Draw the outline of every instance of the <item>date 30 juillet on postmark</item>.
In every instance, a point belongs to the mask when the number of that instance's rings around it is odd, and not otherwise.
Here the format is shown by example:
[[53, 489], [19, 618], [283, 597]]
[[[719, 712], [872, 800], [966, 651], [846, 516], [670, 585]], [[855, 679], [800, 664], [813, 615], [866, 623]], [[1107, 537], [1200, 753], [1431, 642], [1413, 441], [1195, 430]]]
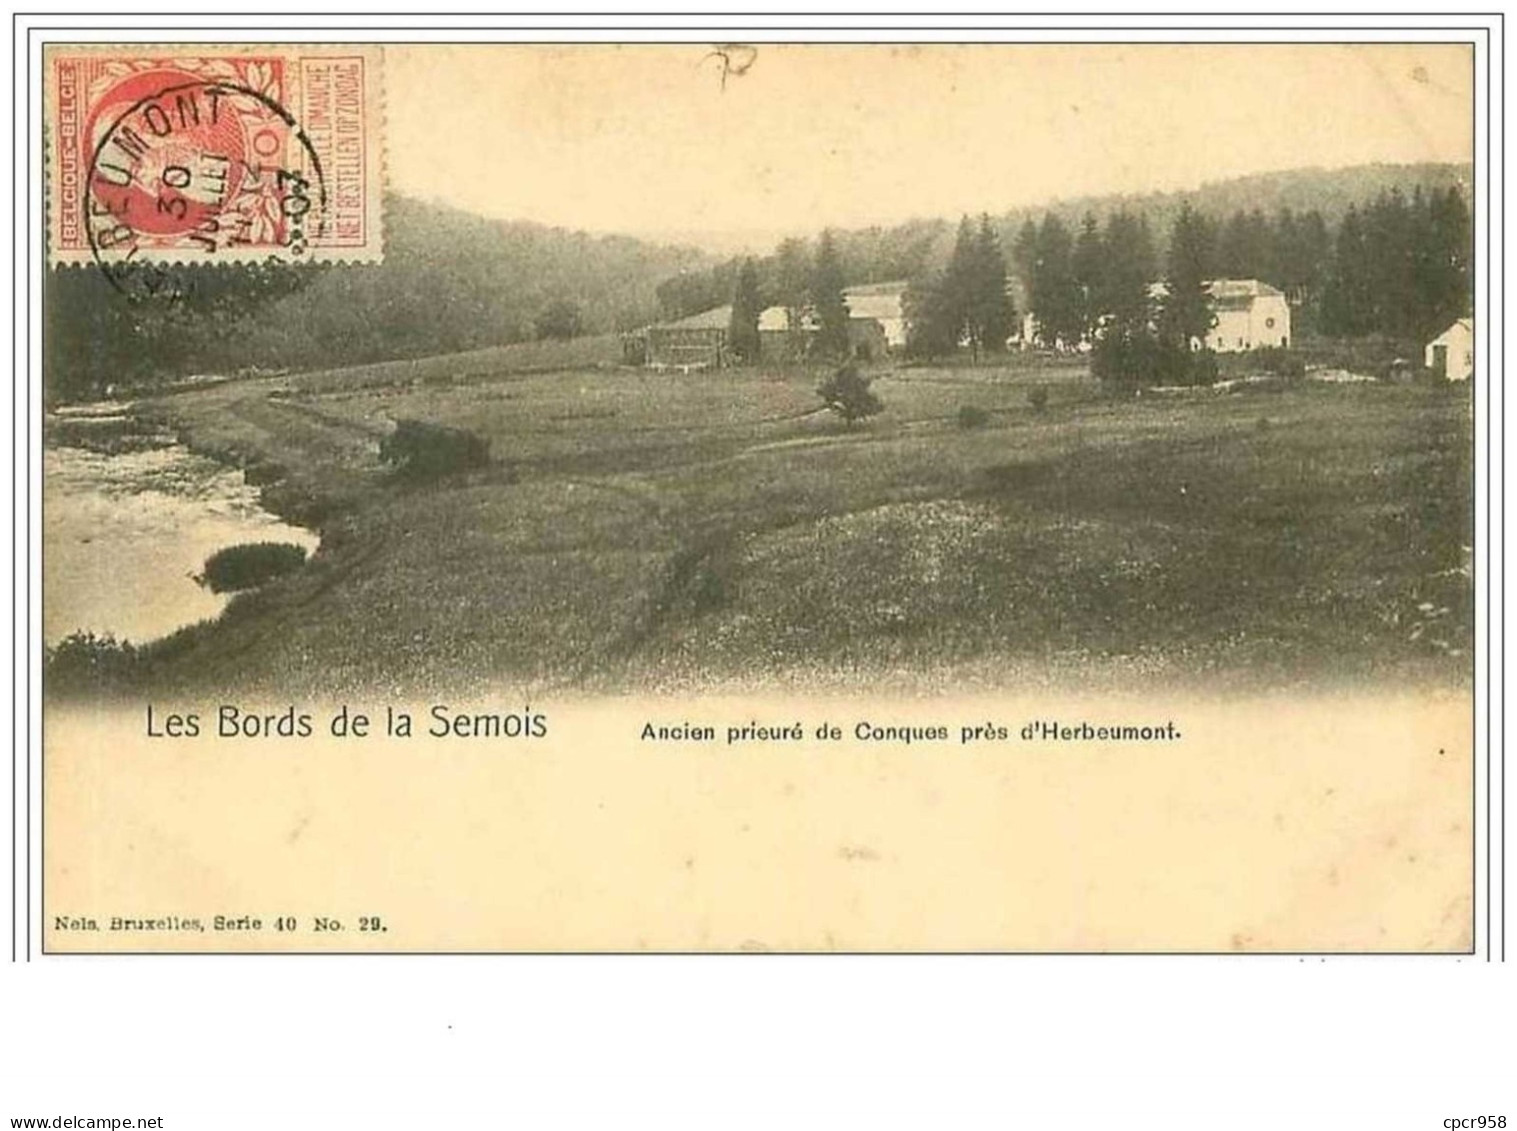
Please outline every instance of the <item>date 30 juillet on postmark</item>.
[[218, 264], [286, 264], [379, 261], [382, 251], [383, 118], [378, 48], [307, 46], [293, 47], [155, 47], [54, 49], [47, 57], [49, 265], [96, 264], [118, 285], [143, 295], [157, 286], [173, 287], [173, 267]]

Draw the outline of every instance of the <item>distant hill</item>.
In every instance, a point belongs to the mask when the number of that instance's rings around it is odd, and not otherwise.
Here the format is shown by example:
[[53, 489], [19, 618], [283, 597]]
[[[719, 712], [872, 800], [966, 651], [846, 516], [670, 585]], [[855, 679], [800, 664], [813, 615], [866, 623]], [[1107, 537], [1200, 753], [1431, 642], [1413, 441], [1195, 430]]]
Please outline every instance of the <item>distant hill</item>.
[[[1377, 164], [1335, 169], [1307, 168], [1209, 182], [1190, 190], [1141, 194], [1107, 194], [1064, 199], [1009, 210], [994, 217], [1004, 249], [1009, 252], [1025, 220], [1041, 221], [1045, 214], [1054, 213], [1075, 229], [1089, 212], [1100, 220], [1122, 208], [1146, 216], [1162, 249], [1174, 219], [1185, 203], [1220, 220], [1238, 211], [1260, 210], [1270, 216], [1285, 207], [1298, 212], [1317, 210], [1334, 230], [1350, 204], [1372, 201], [1380, 192], [1398, 188], [1409, 195], [1418, 185], [1427, 190], [1459, 185], [1470, 199], [1474, 173], [1470, 164]], [[837, 232], [850, 282], [881, 281], [944, 265], [951, 251], [957, 221], [957, 217], [911, 221], [891, 226]]]
[[385, 254], [383, 264], [288, 268], [190, 271], [191, 292], [177, 307], [157, 300], [129, 303], [92, 267], [51, 271], [46, 282], [47, 386], [54, 397], [85, 396], [102, 385], [207, 372], [233, 372], [246, 367], [312, 369], [506, 345], [536, 337], [536, 320], [551, 303], [569, 302], [578, 308], [581, 333], [594, 334], [646, 323], [660, 314], [655, 289], [664, 278], [710, 266], [714, 259], [692, 248], [658, 245], [623, 236], [601, 236], [530, 223], [490, 220], [455, 209], [392, 194], [387, 197]]
[[530, 340], [536, 336], [535, 319], [552, 303], [566, 301], [578, 307], [581, 333], [596, 334], [643, 324], [657, 316], [656, 286], [668, 276], [709, 265], [713, 261], [694, 249], [654, 245], [623, 236], [600, 236], [530, 223], [490, 220], [456, 209], [395, 196], [388, 201], [386, 250], [382, 266], [329, 270], [303, 292], [280, 303], [259, 341], [271, 359], [282, 353], [281, 330], [290, 320], [308, 331], [285, 364], [298, 364], [310, 344], [328, 341], [345, 342], [342, 352], [322, 358], [320, 364], [342, 364], [459, 351]]
[[1088, 211], [1100, 218], [1121, 208], [1147, 215], [1156, 235], [1163, 239], [1184, 203], [1220, 219], [1239, 211], [1261, 210], [1269, 215], [1286, 208], [1299, 212], [1317, 210], [1334, 229], [1350, 204], [1370, 201], [1381, 192], [1399, 188], [1409, 194], [1416, 186], [1440, 190], [1458, 184], [1470, 198], [1474, 172], [1470, 164], [1374, 164], [1336, 169], [1306, 168], [1247, 176], [1205, 183], [1193, 190], [1131, 195], [1100, 195], [1060, 200], [1043, 206], [1014, 209], [999, 218], [1003, 231], [1013, 234], [1028, 217], [1039, 221], [1048, 211], [1075, 225]]

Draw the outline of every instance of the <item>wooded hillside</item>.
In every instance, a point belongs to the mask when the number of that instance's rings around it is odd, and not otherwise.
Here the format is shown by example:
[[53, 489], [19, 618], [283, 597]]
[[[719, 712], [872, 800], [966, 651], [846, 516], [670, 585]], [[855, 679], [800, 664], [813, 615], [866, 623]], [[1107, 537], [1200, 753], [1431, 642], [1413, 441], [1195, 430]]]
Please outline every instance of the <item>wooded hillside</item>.
[[94, 266], [50, 270], [45, 282], [45, 380], [50, 398], [92, 396], [107, 385], [167, 379], [194, 373], [231, 373], [251, 367], [306, 369], [443, 353], [518, 342], [562, 329], [553, 317], [574, 308], [573, 333], [593, 334], [642, 324], [658, 317], [657, 285], [674, 274], [707, 266], [711, 261], [694, 249], [660, 246], [621, 236], [599, 236], [527, 223], [501, 222], [397, 195], [386, 200], [386, 244], [383, 264], [288, 267], [175, 269], [178, 295], [128, 299]]

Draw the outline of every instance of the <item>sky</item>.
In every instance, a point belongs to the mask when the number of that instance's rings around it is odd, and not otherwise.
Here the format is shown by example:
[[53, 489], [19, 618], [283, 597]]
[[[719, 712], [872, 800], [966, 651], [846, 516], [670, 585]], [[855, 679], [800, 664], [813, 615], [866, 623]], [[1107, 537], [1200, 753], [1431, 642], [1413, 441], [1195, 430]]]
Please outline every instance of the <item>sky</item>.
[[397, 191], [487, 215], [603, 232], [707, 237], [703, 242], [761, 246], [781, 234], [1013, 208], [1072, 196], [1189, 188], [1230, 176], [1308, 166], [1471, 160], [1473, 99], [1470, 47], [1457, 45], [760, 45], [726, 50], [727, 65], [708, 45], [387, 46], [385, 60], [389, 184]]

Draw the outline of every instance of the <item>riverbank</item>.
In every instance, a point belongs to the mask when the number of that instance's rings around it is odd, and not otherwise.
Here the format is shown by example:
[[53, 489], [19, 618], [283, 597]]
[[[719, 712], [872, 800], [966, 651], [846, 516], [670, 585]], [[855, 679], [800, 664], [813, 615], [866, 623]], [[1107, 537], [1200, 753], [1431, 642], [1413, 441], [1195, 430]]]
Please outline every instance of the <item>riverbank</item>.
[[[1109, 400], [1081, 367], [875, 370], [885, 413], [851, 429], [818, 410], [815, 373], [730, 371], [684, 376], [635, 370], [460, 374], [443, 357], [393, 373], [367, 370], [237, 382], [156, 399], [142, 409], [200, 453], [242, 470], [267, 509], [321, 532], [321, 548], [300, 571], [235, 600], [216, 622], [159, 645], [139, 678], [153, 689], [237, 688], [274, 695], [545, 693], [764, 687], [820, 689], [983, 687], [1286, 688], [1469, 682], [1473, 611], [1469, 401], [1456, 388], [1305, 382], [1177, 399]], [[489, 465], [430, 483], [405, 482], [380, 460], [380, 442], [402, 418], [469, 430], [490, 443]]]
[[191, 449], [163, 418], [128, 401], [66, 407], [45, 417], [43, 460], [43, 642], [57, 662], [49, 664], [50, 683], [82, 678], [92, 692], [101, 684], [134, 680], [145, 658], [171, 650], [170, 641], [183, 631], [201, 631], [221, 617], [234, 600], [199, 582], [204, 563], [218, 551], [247, 542], [289, 543], [309, 553], [319, 546], [319, 535], [265, 510], [259, 490], [236, 468]]

